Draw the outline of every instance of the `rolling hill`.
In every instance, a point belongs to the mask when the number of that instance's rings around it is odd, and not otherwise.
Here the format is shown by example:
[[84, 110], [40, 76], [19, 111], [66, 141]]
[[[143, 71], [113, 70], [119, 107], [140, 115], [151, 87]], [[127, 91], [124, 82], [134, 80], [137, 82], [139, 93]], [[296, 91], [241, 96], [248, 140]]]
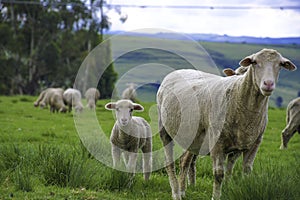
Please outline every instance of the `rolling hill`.
[[[142, 36], [129, 36], [124, 36], [123, 43], [116, 46], [121, 49], [126, 46], [144, 41], [143, 48], [131, 48], [134, 50], [124, 52], [114, 59], [115, 63], [115, 69], [119, 75], [119, 79], [116, 85], [118, 95], [125, 89], [127, 82], [133, 82], [138, 84], [138, 98], [142, 101], [155, 101], [155, 94], [158, 87], [165, 75], [174, 70], [185, 68], [193, 68], [212, 73], [222, 75], [222, 70], [228, 67], [235, 68], [239, 65], [239, 61], [243, 58], [264, 48], [270, 48], [275, 49], [281, 53], [284, 57], [288, 58], [300, 68], [300, 50], [299, 45], [295, 44], [288, 45], [276, 44], [257, 44], [220, 42], [197, 42], [197, 44], [187, 42], [182, 38], [178, 40], [171, 38], [171, 39]], [[300, 70], [293, 72], [289, 72], [285, 70], [281, 71], [279, 82], [270, 102], [271, 106], [275, 106], [276, 99], [281, 96], [283, 100], [282, 106], [286, 106], [290, 100], [298, 96], [300, 89]]]

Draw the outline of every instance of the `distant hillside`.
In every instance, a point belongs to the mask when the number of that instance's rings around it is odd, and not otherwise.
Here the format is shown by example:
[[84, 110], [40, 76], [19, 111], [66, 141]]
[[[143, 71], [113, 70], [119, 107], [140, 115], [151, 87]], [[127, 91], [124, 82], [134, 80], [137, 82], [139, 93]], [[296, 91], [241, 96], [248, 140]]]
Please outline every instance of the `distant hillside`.
[[[164, 51], [159, 49], [146, 48], [129, 52], [118, 58], [115, 62], [115, 68], [119, 75], [119, 80], [116, 85], [119, 96], [125, 88], [127, 82], [133, 82], [141, 85], [138, 89], [139, 98], [143, 101], [155, 101], [155, 95], [160, 83], [165, 76], [165, 75], [174, 70], [184, 68], [194, 68], [194, 66], [183, 58], [173, 53]], [[271, 106], [275, 106], [276, 99], [280, 97], [283, 99], [283, 106], [287, 105], [289, 101], [297, 96], [300, 89], [300, 49], [298, 45], [280, 45], [237, 43], [231, 43], [227, 42], [223, 43], [219, 42], [200, 42], [200, 44], [208, 53], [219, 70], [211, 73], [221, 74], [222, 70], [228, 67], [235, 68], [239, 65], [239, 61], [246, 56], [250, 55], [264, 48], [270, 48], [278, 50], [282, 55], [289, 59], [298, 66], [298, 70], [294, 72], [289, 72], [285, 70], [281, 71], [279, 82], [270, 102]], [[201, 70], [207, 71], [211, 70], [207, 66], [210, 62], [204, 59], [202, 63], [198, 64], [201, 66]], [[195, 50], [183, 47], [181, 51], [191, 55], [195, 54]], [[130, 36], [128, 41], [133, 42], [138, 38], [143, 38], [143, 40], [147, 40], [145, 36]], [[201, 49], [201, 54], [204, 54]], [[215, 66], [211, 63], [210, 66]]]
[[[181, 38], [179, 33], [169, 33], [165, 32], [157, 33], [146, 33], [130, 32], [126, 32], [126, 34], [133, 36], [155, 37], [161, 38], [172, 39], [186, 39], [186, 37], [189, 37], [197, 41], [207, 42], [236, 43], [260, 44], [271, 45], [300, 45], [300, 37], [284, 37], [280, 38], [262, 37], [240, 36], [221, 35], [215, 34], [202, 34], [198, 33], [190, 34], [183, 33]], [[116, 32], [112, 32], [112, 34], [118, 34], [123, 32], [114, 31]]]

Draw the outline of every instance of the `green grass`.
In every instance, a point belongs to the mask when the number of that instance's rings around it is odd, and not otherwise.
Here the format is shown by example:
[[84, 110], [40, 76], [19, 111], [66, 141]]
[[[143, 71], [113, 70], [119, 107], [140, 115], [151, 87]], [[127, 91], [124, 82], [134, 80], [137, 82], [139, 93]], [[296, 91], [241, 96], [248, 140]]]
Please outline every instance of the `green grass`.
[[[111, 169], [94, 158], [85, 148], [82, 144], [74, 123], [73, 113], [61, 114], [53, 114], [47, 109], [34, 108], [33, 103], [36, 97], [24, 96], [16, 96], [10, 97], [0, 96], [0, 199], [120, 199], [171, 199], [171, 191], [165, 170], [161, 169], [152, 173], [150, 181], [145, 183], [141, 173], [133, 177], [129, 174]], [[297, 133], [290, 141], [288, 150], [284, 151], [279, 150], [281, 132], [285, 125], [285, 109], [270, 109], [269, 110], [269, 123], [256, 159], [253, 174], [246, 176], [242, 175], [241, 159], [239, 159], [235, 168], [233, 177], [224, 183], [222, 199], [300, 199], [300, 194], [300, 176], [299, 166], [300, 160], [300, 138]], [[197, 160], [197, 183], [195, 187], [188, 187], [186, 199], [210, 199], [213, 181], [211, 161], [209, 157], [204, 157]], [[102, 100], [97, 103], [96, 117], [106, 136], [109, 137], [114, 121], [113, 113], [105, 110], [104, 105], [110, 100]], [[153, 139], [154, 149], [161, 149], [161, 143], [157, 131], [156, 113], [152, 103], [143, 103], [146, 112], [136, 114], [144, 117], [150, 122], [155, 135]], [[101, 151], [101, 147], [93, 147]]]

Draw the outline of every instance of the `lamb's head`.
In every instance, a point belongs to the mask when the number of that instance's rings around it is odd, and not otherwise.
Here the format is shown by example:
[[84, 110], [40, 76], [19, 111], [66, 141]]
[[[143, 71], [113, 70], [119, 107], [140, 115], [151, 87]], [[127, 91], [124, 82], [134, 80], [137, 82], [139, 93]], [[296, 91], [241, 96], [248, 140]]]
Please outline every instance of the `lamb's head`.
[[132, 118], [132, 114], [134, 110], [142, 112], [145, 109], [139, 104], [134, 103], [130, 100], [126, 100], [125, 99], [115, 102], [111, 102], [105, 105], [105, 108], [108, 110], [114, 110], [116, 111], [116, 115], [117, 121], [119, 126], [127, 126], [129, 122], [130, 122]]
[[246, 67], [252, 67], [251, 73], [255, 73], [253, 75], [254, 81], [257, 86], [262, 94], [262, 95], [266, 96], [270, 96], [275, 88], [281, 68], [284, 68], [290, 71], [293, 71], [297, 69], [295, 65], [289, 60], [285, 58], [279, 53], [275, 50], [269, 49], [264, 49], [252, 55], [247, 57], [240, 61], [240, 65]]

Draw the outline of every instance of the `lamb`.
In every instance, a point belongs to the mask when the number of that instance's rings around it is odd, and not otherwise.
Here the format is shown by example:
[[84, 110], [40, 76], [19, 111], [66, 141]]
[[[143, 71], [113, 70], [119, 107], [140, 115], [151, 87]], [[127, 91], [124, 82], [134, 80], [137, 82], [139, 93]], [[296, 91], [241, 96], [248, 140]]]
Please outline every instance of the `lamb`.
[[34, 103], [35, 108], [36, 107], [40, 106], [42, 108], [46, 108], [49, 103], [49, 102], [52, 92], [55, 92], [53, 91], [60, 93], [62, 95], [64, 91], [62, 88], [48, 88], [44, 90], [40, 93], [40, 94], [38, 98]]
[[122, 92], [122, 99], [129, 99], [134, 102], [136, 101], [136, 92], [135, 88], [137, 85], [133, 83], [127, 84], [128, 87]]
[[[173, 199], [181, 199], [185, 194], [185, 180], [191, 163], [195, 161], [195, 156], [200, 155], [210, 155], [212, 159], [214, 178], [212, 199], [220, 199], [221, 193], [221, 188], [225, 169], [224, 165], [227, 158], [227, 175], [231, 174], [236, 160], [243, 153], [243, 171], [247, 173], [251, 172], [255, 157], [261, 142], [264, 131], [267, 123], [268, 101], [275, 87], [281, 67], [294, 72], [296, 67], [292, 62], [282, 56], [276, 50], [268, 49], [264, 49], [254, 54], [246, 57], [240, 61], [240, 65], [248, 68], [244, 75], [223, 77], [195, 70], [177, 70], [167, 75], [164, 79], [157, 93], [157, 100], [159, 116], [159, 124], [160, 136], [164, 146], [166, 164], [166, 168], [169, 178]], [[173, 154], [174, 140], [186, 151], [181, 158], [179, 179], [176, 178]]]
[[145, 119], [141, 117], [131, 116], [134, 110], [141, 112], [145, 109], [139, 104], [134, 103], [129, 100], [119, 100], [119, 101], [106, 104], [105, 107], [108, 110], [116, 110], [116, 121], [111, 132], [110, 140], [112, 147], [112, 156], [114, 169], [120, 167], [120, 157], [123, 152], [126, 168], [129, 172], [134, 173], [135, 171], [138, 153], [138, 150], [141, 149], [143, 158], [143, 171], [145, 180], [149, 180], [150, 175], [152, 168], [152, 132], [150, 126]]
[[73, 108], [74, 106], [75, 112], [81, 112], [83, 110], [83, 106], [81, 102], [81, 94], [79, 90], [71, 88], [68, 88], [63, 94], [63, 99], [65, 103], [69, 108], [69, 112], [73, 111], [72, 110], [72, 106]]
[[292, 100], [288, 105], [286, 113], [286, 124], [287, 124], [285, 128], [282, 132], [282, 142], [280, 148], [281, 149], [286, 149], [289, 141], [294, 134], [298, 131], [299, 135], [300, 133], [300, 97], [297, 98]]
[[88, 107], [92, 110], [94, 110], [95, 109], [97, 100], [100, 98], [100, 93], [98, 89], [96, 88], [89, 88], [85, 93], [85, 97], [87, 101], [87, 107]]

